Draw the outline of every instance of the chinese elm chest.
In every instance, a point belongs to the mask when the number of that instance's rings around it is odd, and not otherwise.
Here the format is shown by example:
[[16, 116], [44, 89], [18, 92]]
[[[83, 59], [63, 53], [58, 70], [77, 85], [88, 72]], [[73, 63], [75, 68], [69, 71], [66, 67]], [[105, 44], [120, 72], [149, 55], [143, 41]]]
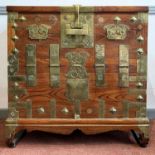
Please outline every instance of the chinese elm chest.
[[8, 104], [8, 117], [6, 121], [6, 136], [8, 145], [14, 147], [19, 139], [28, 131], [38, 130], [63, 134], [69, 134], [78, 129], [87, 134], [94, 134], [114, 130], [131, 131], [136, 141], [142, 146], [146, 146], [149, 138], [149, 121], [146, 115], [147, 60], [147, 41], [148, 7], [87, 7], [76, 5], [68, 7], [21, 7], [11, 6], [7, 7], [8, 13]]

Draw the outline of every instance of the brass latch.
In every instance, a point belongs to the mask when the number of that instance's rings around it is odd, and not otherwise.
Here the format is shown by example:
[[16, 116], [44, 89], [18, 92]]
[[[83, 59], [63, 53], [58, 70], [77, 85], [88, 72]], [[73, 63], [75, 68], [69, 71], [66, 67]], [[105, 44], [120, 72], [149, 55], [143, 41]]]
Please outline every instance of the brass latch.
[[80, 5], [76, 5], [74, 6], [75, 8], [75, 21], [71, 23], [67, 24], [66, 25], [66, 35], [88, 35], [88, 25], [86, 24], [81, 23], [80, 20], [79, 14], [80, 12]]

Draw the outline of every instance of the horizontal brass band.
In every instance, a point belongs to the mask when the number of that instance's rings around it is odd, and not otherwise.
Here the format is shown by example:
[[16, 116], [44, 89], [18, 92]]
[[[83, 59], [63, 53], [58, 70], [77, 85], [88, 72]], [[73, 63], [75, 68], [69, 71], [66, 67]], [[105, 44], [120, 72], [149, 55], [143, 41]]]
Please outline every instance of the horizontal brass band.
[[[61, 12], [64, 13], [75, 13], [75, 7], [77, 6], [73, 5], [75, 6], [65, 6], [61, 7]], [[93, 12], [95, 8], [91, 6], [90, 7], [80, 6], [78, 7], [80, 7], [79, 12], [82, 13], [88, 13]]]
[[146, 94], [146, 89], [140, 89], [134, 88], [136, 89], [132, 88], [134, 89], [128, 89], [128, 93], [131, 94]]
[[18, 82], [22, 82], [26, 81], [26, 77], [23, 75], [16, 75], [14, 76], [10, 76], [8, 77], [9, 81], [16, 82], [17, 81]]
[[129, 81], [132, 82], [142, 81], [146, 81], [147, 80], [147, 76], [143, 76], [145, 75], [141, 76], [129, 76]]

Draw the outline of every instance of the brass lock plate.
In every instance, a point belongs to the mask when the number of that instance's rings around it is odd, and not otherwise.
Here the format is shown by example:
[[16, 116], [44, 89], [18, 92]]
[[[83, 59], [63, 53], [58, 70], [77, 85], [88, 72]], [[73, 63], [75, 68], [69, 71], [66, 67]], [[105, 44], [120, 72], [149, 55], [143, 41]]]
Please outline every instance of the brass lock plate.
[[[61, 18], [61, 47], [64, 48], [74, 48], [79, 47], [88, 48], [92, 48], [94, 45], [94, 30], [93, 25], [94, 21], [93, 14], [94, 13], [86, 12], [86, 7], [83, 11], [83, 7], [77, 6], [75, 6], [71, 8], [73, 9], [67, 7], [63, 7], [62, 9]], [[89, 8], [88, 6], [88, 10], [89, 12]]]

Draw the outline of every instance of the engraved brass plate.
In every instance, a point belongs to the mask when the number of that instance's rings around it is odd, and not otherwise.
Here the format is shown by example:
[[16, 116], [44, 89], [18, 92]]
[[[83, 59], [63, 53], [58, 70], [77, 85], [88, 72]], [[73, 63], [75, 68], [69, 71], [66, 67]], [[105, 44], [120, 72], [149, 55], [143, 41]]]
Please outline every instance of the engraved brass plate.
[[56, 99], [52, 98], [50, 101], [50, 108], [51, 114], [51, 118], [56, 118]]
[[124, 40], [127, 36], [127, 32], [129, 29], [129, 27], [128, 26], [124, 24], [120, 24], [120, 21], [122, 21], [118, 18], [116, 18], [114, 19], [115, 23], [113, 24], [109, 24], [105, 26], [104, 27], [104, 28], [107, 32], [107, 39], [112, 40]]
[[35, 86], [37, 82], [36, 81], [36, 45], [34, 44], [27, 44], [26, 47], [26, 67], [27, 81], [27, 85], [30, 86]]
[[28, 29], [29, 33], [29, 38], [32, 39], [36, 39], [41, 40], [49, 38], [48, 37], [48, 29], [52, 28], [51, 27], [51, 26], [43, 24], [38, 25], [36, 24], [31, 24], [33, 25], [29, 25], [27, 29]]
[[96, 76], [96, 86], [103, 86], [105, 82], [104, 79], [105, 68], [104, 59], [105, 53], [105, 49], [104, 45], [100, 45], [96, 44], [95, 46], [96, 58], [95, 64]]
[[64, 48], [74, 48], [79, 47], [92, 48], [94, 44], [94, 35], [93, 37], [94, 31], [93, 25], [94, 23], [93, 13], [81, 13], [81, 11], [83, 8], [79, 6], [75, 6], [71, 8], [74, 11], [70, 12], [68, 9], [68, 7], [62, 7], [61, 20], [61, 47]]
[[50, 44], [50, 85], [53, 87], [58, 87], [60, 83], [60, 76], [59, 78], [60, 74], [60, 70], [59, 57], [59, 44]]
[[119, 86], [122, 87], [128, 87], [129, 85], [129, 55], [128, 46], [126, 45], [120, 45], [119, 48]]
[[67, 53], [66, 54], [66, 58], [68, 59], [69, 63], [69, 70], [67, 74], [66, 73], [67, 79], [67, 93], [66, 95], [69, 100], [74, 101], [78, 99], [79, 101], [88, 99], [88, 84], [87, 73], [86, 69], [84, 65], [87, 57], [88, 57], [88, 53], [84, 52], [69, 52]]
[[143, 55], [139, 56], [139, 58], [137, 60], [137, 73], [144, 75], [146, 75], [147, 69], [147, 57]]
[[105, 101], [103, 99], [99, 99], [98, 104], [99, 102], [99, 118], [104, 118], [105, 106]]
[[144, 102], [137, 102], [123, 101], [123, 107], [124, 117], [128, 117], [127, 118], [129, 117], [129, 113], [130, 109], [136, 109], [137, 111], [136, 112], [136, 116], [137, 118], [146, 117], [146, 103]]

